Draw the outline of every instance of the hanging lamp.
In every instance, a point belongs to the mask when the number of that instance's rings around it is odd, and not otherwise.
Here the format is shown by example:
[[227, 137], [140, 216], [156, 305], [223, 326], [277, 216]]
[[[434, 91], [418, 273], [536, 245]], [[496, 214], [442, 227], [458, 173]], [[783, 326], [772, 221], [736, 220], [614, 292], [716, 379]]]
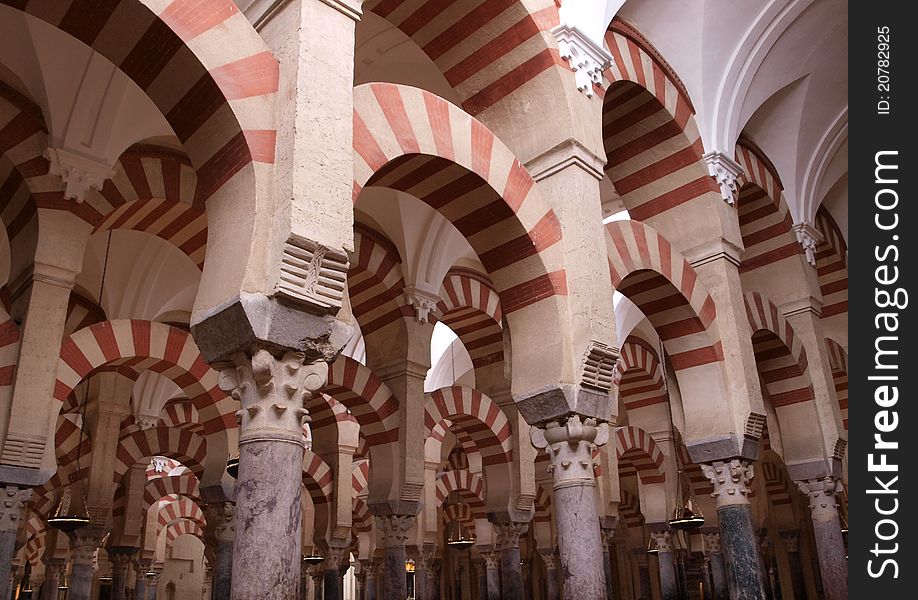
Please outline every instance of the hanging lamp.
[[646, 554], [659, 554], [659, 548], [655, 539], [651, 536], [649, 536], [649, 540], [646, 549]]
[[470, 548], [475, 542], [475, 541], [468, 528], [458, 520], [455, 520], [450, 522], [447, 528], [447, 545], [460, 551]]
[[238, 451], [236, 454], [230, 457], [227, 461], [226, 470], [228, 475], [236, 480], [238, 478], [239, 460], [239, 456]]
[[312, 554], [302, 558], [302, 562], [310, 566], [314, 566], [322, 563], [325, 559], [322, 555]]

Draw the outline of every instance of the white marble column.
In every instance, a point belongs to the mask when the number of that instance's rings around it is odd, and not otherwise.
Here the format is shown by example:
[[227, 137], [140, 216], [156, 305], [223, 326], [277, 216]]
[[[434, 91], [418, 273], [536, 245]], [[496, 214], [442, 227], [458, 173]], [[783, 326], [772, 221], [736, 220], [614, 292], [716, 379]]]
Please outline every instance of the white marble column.
[[31, 498], [32, 489], [24, 489], [14, 485], [7, 485], [0, 488], [0, 598], [6, 598], [10, 596], [11, 567], [15, 550], [16, 536], [21, 520], [22, 509], [27, 501]]

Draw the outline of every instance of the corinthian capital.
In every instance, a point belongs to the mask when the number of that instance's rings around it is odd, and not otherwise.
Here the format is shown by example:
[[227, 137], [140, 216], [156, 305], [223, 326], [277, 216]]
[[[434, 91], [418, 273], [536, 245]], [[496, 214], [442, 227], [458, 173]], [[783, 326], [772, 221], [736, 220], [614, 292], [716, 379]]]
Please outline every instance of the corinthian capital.
[[234, 503], [230, 502], [209, 503], [206, 508], [206, 521], [209, 529], [212, 529], [214, 539], [218, 542], [232, 542], [235, 538], [235, 517], [236, 507]]
[[499, 543], [501, 548], [515, 548], [519, 546], [520, 537], [528, 531], [529, 524], [518, 522], [507, 522], [494, 525], [497, 533]]
[[712, 495], [716, 500], [717, 507], [733, 504], [748, 504], [749, 484], [754, 476], [754, 466], [746, 459], [733, 459], [728, 461], [716, 461], [710, 464], [701, 464], [702, 472], [710, 481], [714, 488]]
[[536, 448], [545, 450], [551, 461], [549, 469], [553, 474], [555, 489], [573, 485], [595, 485], [593, 455], [594, 450], [608, 441], [609, 433], [607, 423], [599, 423], [594, 419], [581, 420], [580, 415], [574, 414], [563, 424], [557, 421], [548, 422], [544, 428], [532, 427], [530, 431], [531, 441]]
[[404, 546], [407, 540], [409, 531], [414, 523], [416, 517], [412, 515], [385, 515], [376, 517], [377, 527], [381, 530], [386, 547]]
[[811, 479], [796, 482], [800, 491], [808, 497], [812, 517], [816, 521], [828, 521], [838, 517], [836, 494], [838, 479], [831, 476], [821, 478]]
[[0, 531], [16, 531], [19, 526], [23, 507], [27, 501], [31, 498], [32, 490], [27, 488], [20, 488], [14, 485], [8, 485], [0, 489]]
[[288, 351], [279, 357], [260, 347], [250, 356], [245, 353], [236, 353], [231, 357], [232, 365], [219, 371], [219, 387], [241, 403], [242, 407], [236, 414], [240, 424], [240, 444], [257, 439], [284, 439], [303, 445], [302, 425], [308, 418], [304, 403], [327, 383], [328, 365], [324, 360], [304, 365], [304, 353]]

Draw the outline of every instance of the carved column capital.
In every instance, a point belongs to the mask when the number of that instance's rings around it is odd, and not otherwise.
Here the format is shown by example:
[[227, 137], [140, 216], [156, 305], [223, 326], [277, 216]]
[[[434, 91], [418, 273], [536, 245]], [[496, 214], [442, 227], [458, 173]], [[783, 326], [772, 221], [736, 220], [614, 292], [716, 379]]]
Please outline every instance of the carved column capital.
[[672, 533], [669, 531], [656, 531], [654, 532], [650, 532], [650, 537], [654, 540], [659, 551], [665, 553], [673, 553], [673, 546]]
[[428, 323], [430, 315], [438, 313], [437, 306], [441, 299], [438, 295], [435, 294], [416, 286], [406, 286], [403, 290], [407, 301], [414, 308], [417, 321], [421, 323]]
[[824, 237], [817, 229], [807, 222], [793, 224], [793, 229], [799, 242], [804, 249], [807, 261], [811, 266], [816, 267], [816, 247], [823, 241]]
[[563, 424], [558, 421], [549, 422], [542, 428], [533, 426], [530, 431], [531, 442], [536, 448], [544, 450], [548, 455], [551, 462], [548, 468], [553, 475], [554, 489], [570, 486], [595, 486], [593, 450], [609, 441], [608, 423], [598, 423], [595, 419], [589, 418], [582, 420], [579, 415], [573, 414]]
[[500, 553], [492, 551], [493, 552], [487, 552], [482, 554], [485, 564], [487, 570], [498, 570], [500, 567]]
[[241, 403], [242, 407], [236, 414], [240, 424], [241, 431], [239, 445], [254, 441], [269, 439], [286, 441], [303, 445], [304, 441], [302, 426], [309, 418], [304, 403], [327, 383], [328, 365], [325, 361], [304, 364], [304, 353], [288, 351], [281, 356], [276, 356], [264, 348], [256, 348], [252, 354], [236, 353], [231, 358], [232, 364], [220, 370], [219, 387]]
[[435, 551], [431, 548], [420, 548], [417, 553], [417, 557], [415, 559], [416, 569], [420, 570], [429, 571], [431, 565], [435, 556]]
[[594, 85], [601, 85], [603, 71], [611, 66], [613, 59], [612, 55], [600, 45], [594, 42], [576, 26], [566, 23], [562, 23], [550, 30], [558, 42], [560, 56], [564, 60], [569, 62], [571, 70], [575, 73], [575, 79], [578, 90], [584, 93], [591, 99], [594, 95]]
[[0, 491], [0, 531], [16, 531], [19, 527], [23, 509], [25, 505], [31, 498], [32, 490], [28, 488], [21, 488], [15, 485], [6, 485]]
[[208, 504], [206, 508], [206, 518], [208, 529], [212, 529], [214, 538], [218, 542], [232, 542], [235, 538], [235, 519], [236, 505], [232, 502], [219, 502]]
[[499, 545], [501, 549], [518, 548], [520, 537], [528, 531], [529, 523], [515, 522], [499, 523], [494, 525], [497, 535]]
[[702, 532], [703, 550], [705, 556], [716, 555], [722, 554], [722, 544], [719, 532]]
[[708, 166], [710, 175], [715, 179], [719, 186], [723, 199], [727, 202], [732, 205], [736, 203], [737, 188], [737, 179], [743, 172], [742, 167], [728, 156], [721, 152], [708, 152], [701, 157]]
[[96, 550], [101, 546], [101, 542], [105, 532], [98, 527], [88, 526], [67, 534], [70, 542], [71, 557], [74, 565], [90, 565], [93, 563]]
[[133, 561], [138, 550], [137, 548], [127, 547], [109, 547], [106, 550], [113, 574], [119, 574], [123, 577], [126, 576], [128, 568]]
[[752, 463], [745, 459], [734, 459], [727, 461], [716, 461], [710, 464], [704, 463], [700, 465], [703, 473], [713, 485], [714, 490], [711, 496], [715, 498], [717, 507], [731, 505], [748, 504], [749, 485], [754, 476], [754, 468]]
[[836, 495], [839, 480], [835, 477], [827, 476], [826, 477], [796, 482], [800, 491], [808, 497], [812, 517], [815, 522], [825, 522], [838, 518]]
[[782, 530], [780, 533], [785, 549], [789, 553], [794, 553], [799, 552], [799, 530]]
[[113, 165], [59, 148], [49, 148], [45, 152], [45, 157], [49, 162], [49, 174], [60, 177], [65, 185], [64, 197], [80, 203], [84, 202], [87, 193], [91, 190], [100, 190], [103, 186], [105, 180], [114, 176]]
[[554, 551], [544, 550], [540, 550], [539, 554], [545, 566], [548, 571], [553, 571], [558, 569], [559, 559], [557, 555]]
[[408, 538], [408, 534], [416, 519], [415, 515], [386, 515], [382, 516], [376, 516], [376, 523], [382, 534], [386, 547], [404, 546]]

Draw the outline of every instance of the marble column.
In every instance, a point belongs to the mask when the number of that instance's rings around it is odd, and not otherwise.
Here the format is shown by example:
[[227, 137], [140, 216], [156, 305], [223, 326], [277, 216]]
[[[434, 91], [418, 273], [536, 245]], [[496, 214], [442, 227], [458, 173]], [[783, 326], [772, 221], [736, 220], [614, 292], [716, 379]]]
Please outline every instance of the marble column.
[[415, 597], [419, 600], [429, 600], [434, 583], [432, 580], [431, 566], [434, 556], [434, 550], [431, 548], [422, 548], [418, 550], [415, 562]]
[[825, 600], [844, 600], [848, 599], [847, 584], [847, 562], [836, 498], [838, 479], [833, 476], [796, 482], [799, 488], [808, 498], [818, 559], [825, 596]]
[[134, 600], [146, 600], [148, 578], [147, 574], [152, 564], [152, 558], [143, 558], [139, 554], [134, 558], [135, 583], [133, 596]]
[[775, 598], [775, 582], [769, 566], [771, 564], [770, 555], [770, 541], [767, 536], [767, 529], [763, 528], [757, 531], [760, 566], [763, 574], [766, 598]]
[[531, 565], [529, 560], [523, 560], [521, 566], [521, 571], [523, 587], [523, 595], [522, 593], [523, 600], [531, 600], [532, 598]]
[[240, 462], [236, 486], [235, 535], [233, 544], [231, 594], [233, 598], [274, 598], [278, 600], [297, 600], [299, 595], [302, 528], [301, 508], [302, 464], [304, 447], [303, 424], [308, 417], [304, 402], [327, 383], [328, 363], [321, 361], [306, 363], [303, 353], [288, 351], [278, 357], [257, 344], [251, 355], [240, 352], [232, 355], [232, 365], [220, 365], [219, 386], [241, 404], [239, 448]]
[[521, 569], [521, 561], [519, 545], [519, 539], [528, 529], [528, 523], [508, 522], [495, 524], [494, 528], [496, 532], [500, 549], [501, 583], [501, 600], [523, 600], [523, 585]]
[[803, 565], [799, 547], [799, 530], [783, 530], [780, 533], [786, 552], [790, 570], [790, 575], [794, 596], [793, 600], [806, 600], [807, 596], [806, 587], [803, 571]]
[[655, 542], [658, 550], [657, 557], [662, 600], [678, 600], [679, 594], [677, 576], [674, 562], [672, 533], [669, 531], [651, 531], [650, 536]]
[[754, 468], [750, 461], [740, 458], [700, 465], [703, 473], [711, 482], [714, 488], [713, 494], [719, 522], [724, 561], [727, 566], [727, 584], [730, 600], [761, 600], [765, 598], [764, 587], [764, 576], [760, 567], [756, 537], [752, 524], [751, 508], [748, 497], [750, 491], [749, 484], [754, 475]]
[[723, 554], [720, 533], [716, 531], [702, 531], [703, 549], [704, 554], [709, 564], [712, 597], [716, 600], [729, 600], [725, 567]]
[[207, 526], [205, 533], [211, 540], [213, 547], [213, 574], [211, 598], [215, 600], [229, 600], [231, 592], [233, 564], [233, 553], [236, 523], [235, 519], [236, 511], [235, 503], [225, 501], [207, 504], [206, 511]]
[[429, 569], [429, 573], [430, 575], [428, 584], [429, 598], [431, 600], [440, 600], [441, 594], [441, 574], [443, 563], [441, 559], [433, 559], [430, 564]]
[[415, 521], [415, 515], [387, 515], [376, 517], [377, 528], [381, 531], [385, 545], [382, 577], [386, 598], [407, 598], [407, 583], [405, 567], [406, 557], [405, 543], [410, 529]]
[[356, 600], [366, 600], [366, 584], [367, 574], [365, 570], [361, 570], [355, 573], [356, 589]]
[[640, 592], [639, 600], [651, 600], [653, 597], [652, 591], [648, 557], [644, 548], [633, 550], [633, 555], [637, 562], [638, 568], [638, 574], [640, 587], [639, 594]]
[[377, 567], [374, 561], [369, 561], [366, 573], [366, 600], [377, 600], [378, 595], [377, 592]]
[[321, 565], [323, 572], [323, 578], [324, 600], [343, 600], [340, 585], [340, 572], [343, 560], [346, 560], [343, 555], [342, 550], [335, 548], [327, 551], [325, 560]]
[[100, 528], [93, 526], [89, 526], [68, 534], [70, 545], [71, 567], [70, 583], [68, 595], [68, 600], [89, 600], [91, 592], [93, 569], [93, 560], [96, 551], [100, 546], [104, 531]]
[[558, 574], [557, 570], [559, 561], [557, 556], [552, 550], [540, 550], [539, 554], [545, 566], [545, 594], [546, 600], [560, 600], [560, 594]]
[[11, 594], [10, 585], [12, 572], [11, 567], [15, 552], [16, 536], [21, 520], [22, 508], [31, 499], [32, 490], [19, 487], [15, 485], [6, 485], [0, 488], [0, 598], [8, 598]]
[[608, 425], [589, 418], [581, 420], [579, 415], [573, 414], [563, 424], [557, 421], [548, 422], [544, 428], [534, 427], [530, 430], [533, 445], [546, 451], [550, 459], [550, 469], [553, 475], [554, 504], [557, 508], [556, 521], [562, 578], [562, 599], [567, 600], [581, 600], [585, 598], [600, 598], [605, 594], [599, 517], [595, 498], [596, 486], [593, 468], [593, 450], [609, 441]]
[[57, 600], [60, 582], [60, 574], [66, 567], [66, 562], [62, 559], [43, 559], [45, 566], [44, 580], [41, 587], [39, 596], [40, 600]]
[[310, 575], [312, 594], [312, 600], [323, 600], [323, 592], [324, 572], [320, 566], [322, 565], [311, 567]]
[[501, 600], [500, 567], [500, 553], [492, 551], [483, 554], [486, 566], [487, 578], [487, 600]]
[[711, 560], [709, 556], [704, 556], [701, 568], [702, 572], [703, 591], [702, 600], [714, 600], [712, 586], [711, 568], [710, 566]]
[[487, 569], [486, 564], [483, 558], [474, 561], [475, 570], [477, 578], [478, 592], [477, 598], [480, 600], [487, 600]]
[[606, 596], [607, 600], [613, 600], [614, 596], [614, 581], [612, 560], [609, 546], [614, 530], [602, 528], [601, 531], [601, 537], [604, 569], [606, 588]]
[[128, 570], [138, 549], [132, 547], [116, 546], [106, 549], [109, 561], [111, 563], [112, 591], [111, 600], [125, 600]]
[[[147, 596], [146, 600], [157, 600], [159, 580], [162, 574], [163, 566], [153, 566], [152, 571], [153, 575], [149, 576], [147, 587]], [[142, 599], [136, 598], [134, 600], [140, 600]]]

